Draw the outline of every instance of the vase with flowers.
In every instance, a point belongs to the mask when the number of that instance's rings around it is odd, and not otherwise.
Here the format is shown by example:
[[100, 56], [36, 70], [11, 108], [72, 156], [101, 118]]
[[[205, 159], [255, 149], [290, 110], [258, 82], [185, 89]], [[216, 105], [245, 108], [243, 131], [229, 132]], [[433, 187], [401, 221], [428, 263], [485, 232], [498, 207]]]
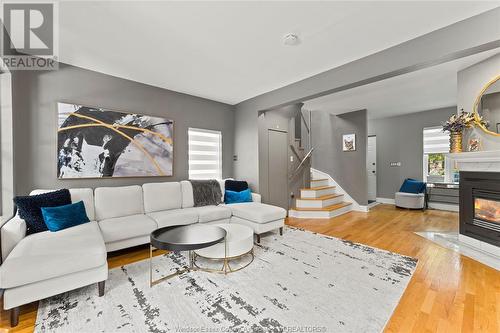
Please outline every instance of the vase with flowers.
[[475, 118], [473, 113], [463, 112], [459, 114], [453, 114], [447, 121], [442, 124], [443, 131], [448, 131], [450, 134], [450, 153], [458, 153], [462, 152], [462, 138], [464, 130], [473, 126], [475, 122]]

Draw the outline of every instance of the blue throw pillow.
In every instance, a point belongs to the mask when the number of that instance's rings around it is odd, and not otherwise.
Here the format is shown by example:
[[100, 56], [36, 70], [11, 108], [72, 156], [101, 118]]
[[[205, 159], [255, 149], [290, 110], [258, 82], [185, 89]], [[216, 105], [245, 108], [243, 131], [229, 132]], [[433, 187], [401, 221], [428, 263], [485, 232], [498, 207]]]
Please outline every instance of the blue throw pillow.
[[225, 203], [228, 204], [237, 203], [252, 202], [252, 198], [250, 189], [247, 189], [239, 192], [227, 190], [225, 192]]
[[77, 203], [54, 207], [42, 207], [41, 209], [44, 220], [49, 230], [53, 232], [76, 226], [90, 221], [86, 213], [85, 208], [83, 201], [76, 202]]
[[416, 194], [424, 192], [427, 185], [423, 182], [412, 179], [405, 179], [399, 191], [400, 192], [410, 193], [414, 193]]

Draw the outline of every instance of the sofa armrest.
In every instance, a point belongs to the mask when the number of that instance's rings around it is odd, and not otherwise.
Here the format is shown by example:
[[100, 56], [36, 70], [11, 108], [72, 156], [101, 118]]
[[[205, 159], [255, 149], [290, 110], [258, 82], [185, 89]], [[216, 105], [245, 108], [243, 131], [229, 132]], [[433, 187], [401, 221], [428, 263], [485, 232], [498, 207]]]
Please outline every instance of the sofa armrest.
[[26, 222], [17, 215], [16, 215], [3, 224], [0, 228], [1, 259], [2, 263], [14, 248], [26, 235]]
[[260, 204], [261, 200], [261, 195], [256, 193], [251, 192], [253, 193], [251, 193], [253, 203], [254, 202], [259, 202]]

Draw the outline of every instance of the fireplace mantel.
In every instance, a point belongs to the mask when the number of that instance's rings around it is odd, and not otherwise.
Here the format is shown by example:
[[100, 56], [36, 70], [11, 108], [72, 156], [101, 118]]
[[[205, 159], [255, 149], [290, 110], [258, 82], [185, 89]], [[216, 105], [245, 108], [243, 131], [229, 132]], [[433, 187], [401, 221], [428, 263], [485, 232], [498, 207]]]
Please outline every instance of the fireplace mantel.
[[449, 153], [447, 156], [455, 162], [456, 162], [458, 170], [463, 171], [481, 171], [500, 172], [500, 150], [493, 151], [464, 152], [460, 153]]

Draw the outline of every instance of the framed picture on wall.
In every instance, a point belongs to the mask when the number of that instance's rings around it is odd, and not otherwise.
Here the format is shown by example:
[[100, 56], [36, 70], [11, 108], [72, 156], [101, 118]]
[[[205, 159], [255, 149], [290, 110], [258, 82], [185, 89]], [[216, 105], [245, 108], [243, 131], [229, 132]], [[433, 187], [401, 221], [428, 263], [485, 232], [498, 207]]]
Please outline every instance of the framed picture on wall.
[[103, 108], [64, 103], [58, 103], [57, 159], [57, 170], [59, 179], [79, 178], [136, 177], [159, 176], [173, 176], [173, 121], [165, 118], [110, 110]]
[[356, 149], [356, 138], [355, 134], [346, 134], [344, 135], [343, 136], [342, 144], [343, 146], [343, 151], [355, 151]]

